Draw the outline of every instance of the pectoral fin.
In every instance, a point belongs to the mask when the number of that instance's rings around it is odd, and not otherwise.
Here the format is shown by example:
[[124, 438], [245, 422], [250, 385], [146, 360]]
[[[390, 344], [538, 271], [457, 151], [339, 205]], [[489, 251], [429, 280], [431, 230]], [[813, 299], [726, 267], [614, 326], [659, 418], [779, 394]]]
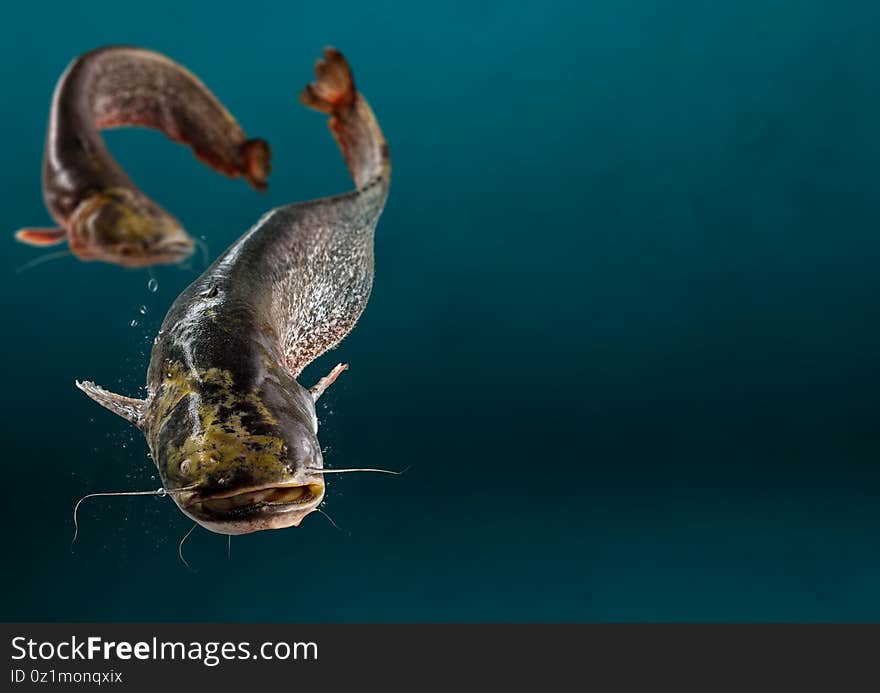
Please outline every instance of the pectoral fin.
[[66, 231], [61, 228], [27, 228], [18, 230], [15, 234], [15, 238], [19, 241], [26, 244], [40, 247], [54, 245], [63, 241], [66, 237]]
[[330, 385], [332, 385], [341, 373], [348, 369], [348, 364], [343, 364], [341, 363], [336, 365], [331, 372], [326, 376], [320, 379], [318, 383], [310, 389], [310, 392], [314, 401], [317, 401]]
[[146, 405], [145, 400], [126, 397], [108, 391], [89, 381], [83, 382], [75, 381], [76, 386], [92, 399], [107, 409], [139, 427]]

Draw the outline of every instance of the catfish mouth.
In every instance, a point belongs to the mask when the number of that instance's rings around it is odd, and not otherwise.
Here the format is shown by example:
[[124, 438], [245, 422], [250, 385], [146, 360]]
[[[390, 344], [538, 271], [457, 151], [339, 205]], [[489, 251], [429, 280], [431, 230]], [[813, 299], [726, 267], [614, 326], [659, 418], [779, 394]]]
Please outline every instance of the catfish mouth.
[[215, 521], [234, 520], [243, 520], [254, 515], [269, 513], [286, 513], [296, 511], [312, 511], [324, 498], [324, 484], [318, 483], [293, 485], [278, 485], [219, 493], [205, 497], [195, 497], [184, 506], [185, 511], [195, 516], [208, 517]]
[[71, 244], [71, 250], [80, 260], [102, 260], [112, 262], [125, 267], [142, 267], [159, 264], [173, 264], [184, 261], [194, 253], [195, 245], [192, 240], [184, 238], [164, 241], [151, 245], [139, 243], [116, 244], [106, 247], [77, 245]]
[[115, 258], [118, 263], [130, 267], [144, 266], [156, 264], [171, 264], [183, 261], [192, 255], [195, 247], [193, 240], [185, 239], [170, 239], [152, 245], [128, 244], [120, 244], [109, 250], [109, 255]]

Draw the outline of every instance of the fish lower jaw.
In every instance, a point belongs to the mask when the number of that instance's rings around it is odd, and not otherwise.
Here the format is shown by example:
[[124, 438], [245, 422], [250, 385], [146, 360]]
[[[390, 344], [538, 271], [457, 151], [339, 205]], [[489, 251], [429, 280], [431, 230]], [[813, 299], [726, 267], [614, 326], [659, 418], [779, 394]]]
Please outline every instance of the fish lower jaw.
[[214, 512], [228, 512], [255, 507], [301, 506], [306, 505], [323, 496], [324, 492], [324, 484], [301, 484], [303, 485], [287, 486], [283, 485], [266, 488], [249, 490], [242, 492], [213, 496], [193, 504], [193, 506], [199, 506], [203, 509]]
[[183, 512], [205, 528], [221, 534], [243, 534], [268, 529], [277, 529], [299, 525], [302, 519], [317, 508], [323, 500], [324, 484], [314, 483], [297, 485], [282, 485], [230, 493], [192, 501], [180, 506]]

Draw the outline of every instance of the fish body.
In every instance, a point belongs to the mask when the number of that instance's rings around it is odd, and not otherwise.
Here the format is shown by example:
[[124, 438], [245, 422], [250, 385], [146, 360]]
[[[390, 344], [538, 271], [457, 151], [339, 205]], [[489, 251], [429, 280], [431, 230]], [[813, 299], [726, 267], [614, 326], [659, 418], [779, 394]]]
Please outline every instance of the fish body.
[[390, 160], [384, 137], [365, 99], [355, 89], [348, 64], [339, 52], [329, 49], [316, 68], [318, 80], [302, 93], [304, 104], [330, 114], [330, 127], [339, 144], [358, 187], [346, 194], [277, 208], [265, 215], [177, 298], [166, 316], [153, 348], [147, 379], [147, 399], [135, 400], [110, 393], [89, 382], [77, 385], [99, 403], [136, 424], [144, 433], [166, 489], [187, 489], [172, 495], [182, 511], [207, 528], [220, 533], [237, 534], [296, 525], [319, 505], [324, 497], [323, 460], [318, 440], [315, 401], [343, 366], [309, 390], [296, 381], [305, 366], [341, 341], [354, 326], [367, 304], [373, 281], [373, 234], [389, 192]]
[[142, 48], [115, 46], [97, 49], [75, 59], [61, 76], [53, 93], [43, 160], [43, 190], [45, 205], [59, 227], [46, 229], [23, 229], [17, 232], [16, 239], [34, 245], [49, 245], [68, 240], [72, 253], [82, 260], [99, 260], [132, 267], [180, 261], [191, 254], [195, 245], [178, 220], [141, 192], [111, 155], [99, 130], [124, 126], [138, 126], [158, 129], [173, 140], [190, 146], [198, 158], [217, 171], [230, 176], [242, 176], [258, 190], [265, 189], [269, 166], [269, 149], [264, 140], [249, 140], [231, 114], [195, 75], [166, 56]]

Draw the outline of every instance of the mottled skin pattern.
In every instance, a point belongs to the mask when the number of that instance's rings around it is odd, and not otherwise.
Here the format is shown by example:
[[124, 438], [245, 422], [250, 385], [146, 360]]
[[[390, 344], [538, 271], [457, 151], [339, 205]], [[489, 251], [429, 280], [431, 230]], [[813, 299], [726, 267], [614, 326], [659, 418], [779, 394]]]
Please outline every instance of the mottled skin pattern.
[[158, 129], [173, 140], [190, 146], [198, 158], [218, 172], [234, 177], [242, 176], [258, 190], [264, 190], [269, 169], [269, 147], [263, 140], [248, 140], [238, 123], [210, 91], [188, 70], [161, 54], [133, 47], [108, 47], [93, 51], [74, 60], [58, 81], [52, 100], [43, 166], [43, 189], [46, 206], [61, 228], [55, 229], [23, 229], [16, 234], [18, 240], [35, 245], [47, 245], [67, 239], [72, 252], [82, 260], [101, 260], [131, 267], [179, 261], [192, 253], [195, 244], [176, 219], [143, 194], [110, 154], [99, 131], [108, 127], [139, 126]]
[[320, 504], [324, 491], [315, 402], [322, 388], [305, 389], [295, 379], [309, 362], [338, 344], [353, 327], [367, 304], [373, 280], [373, 234], [388, 195], [390, 164], [387, 145], [366, 101], [355, 90], [347, 63], [339, 53], [329, 48], [315, 70], [319, 80], [302, 94], [303, 102], [331, 115], [330, 125], [359, 187], [349, 194], [285, 206], [269, 212], [178, 297], [166, 316], [154, 346], [147, 379], [148, 398], [144, 401], [124, 398], [87, 383], [78, 384], [91, 398], [138, 425], [144, 432], [166, 489], [187, 489], [172, 496], [184, 512], [212, 531], [235, 534], [296, 525]]

